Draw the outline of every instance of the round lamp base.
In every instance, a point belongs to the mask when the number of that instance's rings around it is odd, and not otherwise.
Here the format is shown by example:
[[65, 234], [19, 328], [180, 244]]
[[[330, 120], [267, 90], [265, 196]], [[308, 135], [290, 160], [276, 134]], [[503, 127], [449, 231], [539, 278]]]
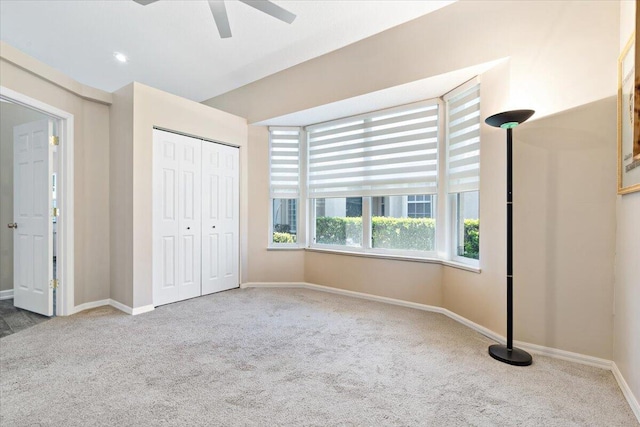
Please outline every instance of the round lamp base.
[[491, 357], [502, 362], [513, 365], [520, 366], [527, 366], [532, 364], [532, 356], [525, 351], [514, 347], [510, 350], [504, 345], [495, 344], [490, 346], [488, 350]]

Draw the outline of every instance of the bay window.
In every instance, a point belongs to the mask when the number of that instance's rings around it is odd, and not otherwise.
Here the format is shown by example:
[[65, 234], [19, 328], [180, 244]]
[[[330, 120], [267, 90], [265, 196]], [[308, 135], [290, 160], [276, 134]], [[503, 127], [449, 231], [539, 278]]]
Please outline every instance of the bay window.
[[283, 245], [299, 245], [319, 249], [460, 262], [479, 267], [479, 171], [480, 149], [480, 86], [477, 78], [439, 98], [299, 128], [270, 128], [272, 247]]

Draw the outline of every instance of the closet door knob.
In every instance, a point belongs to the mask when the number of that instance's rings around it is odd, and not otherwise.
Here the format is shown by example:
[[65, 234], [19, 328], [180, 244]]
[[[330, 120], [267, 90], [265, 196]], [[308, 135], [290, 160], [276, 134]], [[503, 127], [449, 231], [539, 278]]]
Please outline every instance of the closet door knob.
[[190, 230], [190, 227], [187, 227], [187, 230]]
[[215, 229], [216, 227], [217, 226], [213, 225], [212, 228]]

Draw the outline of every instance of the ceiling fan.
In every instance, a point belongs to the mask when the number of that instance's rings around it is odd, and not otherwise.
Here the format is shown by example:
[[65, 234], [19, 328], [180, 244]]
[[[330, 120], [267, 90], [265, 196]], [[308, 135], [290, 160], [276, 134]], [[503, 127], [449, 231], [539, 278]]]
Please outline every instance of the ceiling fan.
[[[279, 6], [268, 0], [238, 0], [241, 2], [273, 17], [287, 23], [291, 24], [295, 20], [296, 15]], [[229, 38], [232, 36], [224, 0], [207, 0], [212, 13], [219, 33], [221, 38]], [[159, 0], [134, 0], [135, 2], [145, 6]]]

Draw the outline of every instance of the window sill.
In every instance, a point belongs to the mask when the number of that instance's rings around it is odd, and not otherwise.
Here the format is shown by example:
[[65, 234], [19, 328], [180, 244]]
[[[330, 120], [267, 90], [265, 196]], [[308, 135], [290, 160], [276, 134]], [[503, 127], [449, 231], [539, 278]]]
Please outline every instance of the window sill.
[[475, 266], [462, 263], [454, 261], [446, 260], [439, 260], [440, 263], [446, 266], [455, 268], [475, 273], [481, 273], [481, 268]]
[[298, 249], [304, 249], [305, 251], [341, 255], [360, 257], [391, 260], [426, 263], [438, 264], [475, 273], [480, 274], [482, 270], [478, 267], [468, 265], [458, 262], [433, 258], [429, 258], [406, 256], [382, 254], [359, 252], [343, 251], [334, 249], [314, 248], [295, 248]]
[[266, 251], [300, 251], [305, 249], [304, 247], [296, 246], [268, 246]]

